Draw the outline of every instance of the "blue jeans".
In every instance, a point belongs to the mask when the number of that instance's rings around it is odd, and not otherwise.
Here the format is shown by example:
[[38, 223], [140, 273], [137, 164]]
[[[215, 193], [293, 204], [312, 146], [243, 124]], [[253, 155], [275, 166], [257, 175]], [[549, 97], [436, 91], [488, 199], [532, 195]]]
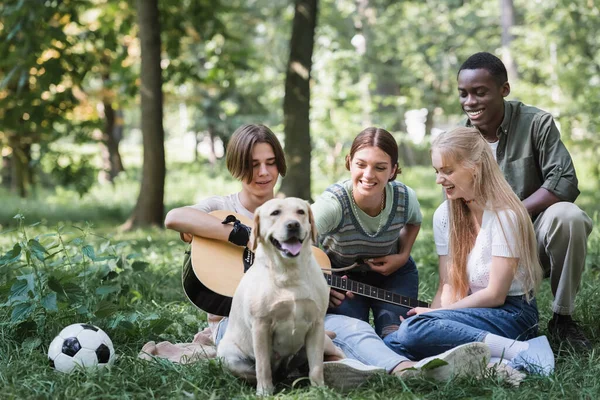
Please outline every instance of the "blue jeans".
[[398, 354], [413, 360], [420, 360], [424, 358], [442, 353], [459, 345], [472, 342], [482, 342], [488, 333], [522, 341], [537, 336], [538, 324], [538, 312], [535, 298], [528, 303], [524, 296], [508, 296], [502, 306], [491, 308], [470, 308], [432, 311], [411, 317], [402, 322], [398, 331], [388, 335], [384, 338], [384, 343]]
[[[400, 362], [409, 360], [405, 357], [397, 354], [385, 345], [383, 341], [375, 332], [371, 325], [364, 321], [340, 315], [330, 315], [325, 316], [325, 330], [331, 331], [336, 333], [336, 337], [333, 341], [348, 357], [362, 362], [363, 364], [385, 368], [387, 372], [391, 372]], [[228, 322], [228, 318], [224, 318], [219, 322], [214, 336], [214, 340], [217, 345], [222, 338], [226, 330]]]
[[362, 320], [341, 315], [328, 314], [325, 318], [325, 330], [332, 331], [337, 335], [333, 340], [334, 344], [342, 350], [348, 358], [358, 360], [364, 364], [384, 368], [389, 374], [400, 363], [409, 359], [407, 357], [397, 354], [386, 346], [384, 342], [376, 333], [372, 326], [368, 323]]
[[[381, 336], [384, 329], [391, 325], [400, 325], [400, 316], [406, 317], [408, 309], [404, 307], [358, 295], [355, 295], [354, 299], [346, 298], [339, 307], [330, 307], [327, 313], [343, 315], [369, 322], [369, 309], [373, 310], [375, 329], [376, 333]], [[414, 298], [418, 298], [418, 286], [419, 280], [417, 267], [412, 257], [410, 257], [405, 265], [389, 276], [385, 276], [375, 272], [348, 274], [348, 279], [354, 280], [399, 294], [406, 297]]]

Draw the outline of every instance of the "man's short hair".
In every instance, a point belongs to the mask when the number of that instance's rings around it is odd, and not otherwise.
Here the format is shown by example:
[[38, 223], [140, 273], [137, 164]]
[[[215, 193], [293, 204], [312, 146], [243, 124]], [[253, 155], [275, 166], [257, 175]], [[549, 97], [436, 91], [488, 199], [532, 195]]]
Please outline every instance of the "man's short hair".
[[508, 81], [507, 71], [505, 66], [501, 60], [493, 54], [486, 52], [479, 52], [470, 56], [461, 66], [457, 75], [463, 70], [485, 69], [490, 73], [499, 86], [502, 85]]

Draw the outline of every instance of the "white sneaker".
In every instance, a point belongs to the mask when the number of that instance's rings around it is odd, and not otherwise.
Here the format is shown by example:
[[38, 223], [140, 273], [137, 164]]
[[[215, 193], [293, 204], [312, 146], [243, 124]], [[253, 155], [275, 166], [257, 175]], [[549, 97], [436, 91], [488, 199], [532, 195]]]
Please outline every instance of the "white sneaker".
[[489, 363], [494, 364], [508, 364], [509, 362], [510, 361], [505, 358], [501, 357], [491, 357], [489, 361]]
[[377, 374], [387, 372], [384, 368], [366, 365], [354, 359], [345, 358], [337, 361], [329, 361], [323, 363], [324, 379], [326, 386], [341, 391], [346, 391], [356, 388], [373, 376]]
[[458, 376], [479, 376], [487, 364], [490, 357], [490, 350], [486, 344], [479, 342], [473, 342], [458, 346], [441, 354], [423, 359], [417, 363], [411, 368], [406, 369], [400, 373], [401, 378], [423, 377], [438, 381], [446, 381]]
[[534, 374], [538, 374], [544, 376], [548, 376], [554, 372], [555, 362], [554, 355], [546, 336], [540, 336], [533, 339], [528, 340], [529, 346], [527, 350], [522, 351], [509, 362], [508, 365], [515, 369], [528, 372]]

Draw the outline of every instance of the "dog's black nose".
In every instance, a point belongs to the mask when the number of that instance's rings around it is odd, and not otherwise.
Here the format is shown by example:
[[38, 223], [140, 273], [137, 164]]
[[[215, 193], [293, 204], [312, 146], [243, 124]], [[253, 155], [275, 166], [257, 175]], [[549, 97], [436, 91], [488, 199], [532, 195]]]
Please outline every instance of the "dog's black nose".
[[289, 231], [299, 231], [300, 227], [300, 223], [297, 221], [287, 221], [286, 223], [286, 227], [288, 230]]

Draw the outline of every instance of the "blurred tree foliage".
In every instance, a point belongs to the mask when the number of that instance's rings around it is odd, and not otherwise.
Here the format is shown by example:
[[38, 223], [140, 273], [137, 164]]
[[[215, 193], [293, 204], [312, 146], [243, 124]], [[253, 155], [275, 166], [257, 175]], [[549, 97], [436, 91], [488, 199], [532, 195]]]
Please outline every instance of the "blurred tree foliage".
[[23, 197], [27, 195], [34, 181], [34, 171], [44, 153], [49, 151], [48, 144], [65, 134], [80, 134], [92, 128], [88, 120], [76, 121], [72, 112], [78, 103], [76, 89], [82, 82], [90, 66], [91, 58], [73, 29], [79, 25], [79, 11], [84, 1], [14, 1], [4, 1], [0, 15], [0, 119], [2, 123], [0, 134], [3, 155], [10, 158], [4, 166], [10, 170], [9, 176], [13, 189]]
[[[518, 72], [518, 81], [512, 82], [512, 97], [552, 112], [560, 123], [563, 137], [591, 155], [599, 157], [600, 101], [600, 6], [594, 0], [513, 0], [512, 26], [505, 24], [504, 34], [511, 39], [502, 43], [502, 2], [451, 0], [446, 1], [366, 0], [320, 0], [312, 61], [310, 126], [312, 150], [312, 173], [338, 180], [345, 172], [341, 160], [354, 136], [370, 123], [395, 132], [403, 147], [407, 142], [405, 112], [415, 109], [427, 109], [426, 134], [434, 127], [446, 128], [462, 118], [456, 95], [456, 72], [461, 63], [473, 52], [489, 51], [502, 57], [507, 45]], [[0, 143], [4, 159], [3, 181], [25, 196], [40, 169], [40, 158], [60, 148], [53, 143], [93, 140], [106, 142], [108, 108], [134, 116], [139, 103], [139, 42], [131, 0], [6, 0], [0, 9]], [[162, 58], [166, 120], [178, 122], [165, 124], [167, 137], [193, 135], [198, 143], [206, 136], [213, 145], [219, 139], [226, 143], [236, 127], [245, 122], [263, 122], [282, 134], [284, 86], [294, 10], [293, 0], [169, 1], [159, 0], [163, 47]], [[140, 121], [128, 122], [123, 132], [125, 138]], [[198, 158], [195, 148], [182, 150]]]

